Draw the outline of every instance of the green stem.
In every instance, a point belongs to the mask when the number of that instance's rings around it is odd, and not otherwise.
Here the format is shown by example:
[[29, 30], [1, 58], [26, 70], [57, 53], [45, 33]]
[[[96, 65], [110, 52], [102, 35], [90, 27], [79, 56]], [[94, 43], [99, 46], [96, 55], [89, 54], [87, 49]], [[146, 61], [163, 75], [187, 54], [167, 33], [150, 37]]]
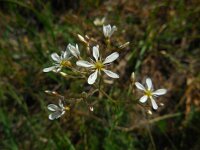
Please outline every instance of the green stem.
[[100, 97], [101, 84], [102, 79], [101, 76], [100, 76], [98, 84], [99, 96]]

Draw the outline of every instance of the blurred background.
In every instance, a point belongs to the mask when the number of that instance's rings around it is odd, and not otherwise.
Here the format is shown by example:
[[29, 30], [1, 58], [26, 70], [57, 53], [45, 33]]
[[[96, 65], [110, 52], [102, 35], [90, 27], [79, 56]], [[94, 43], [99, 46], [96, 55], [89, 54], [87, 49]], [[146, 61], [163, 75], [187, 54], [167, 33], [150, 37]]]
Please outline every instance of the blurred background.
[[[77, 149], [90, 150], [104, 149], [109, 150], [160, 149], [169, 150], [190, 150], [200, 150], [200, 114], [199, 110], [200, 100], [200, 0], [194, 0], [115, 0], [40, 0], [0, 0], [0, 150], [27, 150], [31, 149], [54, 150], [68, 149], [73, 150]], [[57, 99], [44, 93], [47, 89], [56, 91], [68, 97], [78, 97], [83, 89], [87, 90], [88, 86], [84, 81], [63, 78], [53, 73], [43, 73], [42, 69], [50, 65], [50, 54], [65, 49], [68, 43], [79, 43], [76, 34], [102, 35], [102, 27], [96, 27], [93, 22], [97, 18], [106, 17], [106, 24], [117, 25], [118, 31], [113, 34], [114, 41], [129, 41], [130, 45], [126, 50], [122, 51], [116, 72], [120, 74], [120, 80], [116, 80], [114, 86], [108, 85], [105, 91], [114, 99], [118, 99], [123, 102], [116, 105], [106, 99], [108, 97], [102, 97], [102, 101], [92, 114], [85, 108], [84, 104], [76, 105], [75, 109], [79, 112], [73, 110], [58, 120], [52, 121], [48, 120], [48, 111], [46, 107], [49, 103], [57, 103]], [[131, 82], [130, 77], [133, 71], [137, 81], [141, 81], [147, 76], [151, 77], [156, 88], [168, 88], [168, 93], [160, 99], [165, 105], [148, 117], [150, 121], [146, 120], [142, 113], [143, 108], [133, 100], [138, 98], [134, 93], [127, 90]]]

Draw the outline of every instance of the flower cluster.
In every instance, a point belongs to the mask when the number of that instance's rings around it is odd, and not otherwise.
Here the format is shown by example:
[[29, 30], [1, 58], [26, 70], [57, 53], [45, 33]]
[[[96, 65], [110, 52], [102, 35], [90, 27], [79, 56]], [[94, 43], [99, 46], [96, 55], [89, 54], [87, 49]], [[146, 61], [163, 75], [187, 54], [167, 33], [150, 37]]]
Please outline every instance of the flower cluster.
[[[87, 80], [88, 84], [93, 85], [91, 84], [95, 84], [97, 77], [102, 75], [102, 71], [103, 72], [107, 75], [112, 78], [119, 78], [119, 75], [107, 69], [108, 66], [119, 57], [119, 53], [118, 52], [114, 52], [112, 53], [104, 59], [102, 59], [99, 51], [100, 47], [97, 43], [97, 45], [92, 47], [92, 52], [91, 52], [95, 60], [91, 59], [90, 63], [89, 61], [82, 60], [81, 55], [78, 44], [73, 45], [69, 43], [65, 51], [62, 51], [60, 57], [57, 53], [53, 53], [52, 52], [51, 57], [53, 61], [53, 66], [49, 67], [43, 69], [43, 72], [48, 72], [53, 71], [58, 73], [59, 71], [63, 75], [62, 69], [66, 67], [70, 69], [72, 69], [72, 65], [71, 60], [73, 56], [77, 59], [76, 64], [78, 68], [82, 67], [86, 68], [86, 69], [88, 73], [92, 72], [89, 76]], [[54, 112], [48, 116], [51, 121], [60, 117], [65, 113], [66, 107], [64, 107], [62, 102], [60, 101], [59, 100], [59, 105], [52, 104], [48, 105], [48, 109]], [[117, 30], [116, 26], [111, 27], [111, 25], [103, 25], [103, 35], [104, 35], [106, 39], [110, 39], [113, 33]], [[84, 43], [88, 46], [90, 45], [85, 38], [78, 34], [78, 37], [80, 41]], [[104, 23], [104, 18], [100, 23]], [[94, 23], [98, 24], [98, 20]], [[81, 73], [81, 70], [79, 70], [79, 73]]]
[[[102, 73], [105, 73], [108, 77], [116, 79], [120, 77], [117, 73], [115, 73], [109, 69], [110, 64], [117, 60], [119, 58], [119, 54], [116, 49], [113, 53], [111, 48], [110, 50], [111, 42], [111, 37], [117, 29], [117, 26], [105, 25], [104, 26], [105, 18], [101, 20], [97, 20], [93, 23], [96, 25], [102, 25], [103, 35], [105, 39], [104, 45], [97, 43], [90, 43], [91, 39], [87, 36], [84, 37], [79, 34], [78, 35], [79, 40], [86, 46], [86, 50], [93, 56], [93, 59], [89, 56], [87, 60], [81, 59], [86, 55], [81, 56], [81, 53], [84, 53], [84, 51], [80, 51], [78, 44], [73, 45], [69, 43], [64, 51], [62, 51], [60, 56], [56, 53], [51, 53], [51, 57], [53, 61], [53, 65], [49, 67], [43, 69], [43, 72], [48, 72], [52, 71], [67, 76], [67, 73], [61, 71], [65, 68], [71, 69], [71, 71], [78, 75], [80, 75], [87, 79], [87, 83], [90, 85], [94, 85], [95, 88], [99, 87], [98, 91], [100, 91], [100, 84], [101, 78], [103, 78]], [[142, 103], [146, 103], [148, 99], [150, 99], [153, 109], [157, 110], [158, 106], [155, 100], [155, 97], [165, 94], [167, 90], [165, 89], [161, 89], [154, 91], [151, 79], [147, 77], [146, 81], [147, 87], [145, 88], [140, 82], [135, 82], [136, 87], [144, 92], [144, 96], [143, 96], [138, 100]], [[54, 113], [49, 115], [49, 119], [52, 120], [59, 118], [65, 114], [66, 110], [70, 110], [69, 106], [64, 106], [62, 100], [59, 100], [59, 105], [52, 104], [48, 104], [47, 108]], [[105, 52], [104, 48], [110, 51], [106, 58], [102, 58], [105, 54], [100, 53]], [[128, 46], [130, 42], [127, 42], [119, 47], [120, 50]], [[94, 111], [94, 107], [86, 102], [89, 107], [90, 111]], [[73, 58], [75, 58], [75, 63], [73, 63]], [[132, 73], [132, 78], [136, 77]], [[101, 77], [98, 81], [97, 79], [98, 77]], [[97, 82], [99, 83], [96, 87]]]

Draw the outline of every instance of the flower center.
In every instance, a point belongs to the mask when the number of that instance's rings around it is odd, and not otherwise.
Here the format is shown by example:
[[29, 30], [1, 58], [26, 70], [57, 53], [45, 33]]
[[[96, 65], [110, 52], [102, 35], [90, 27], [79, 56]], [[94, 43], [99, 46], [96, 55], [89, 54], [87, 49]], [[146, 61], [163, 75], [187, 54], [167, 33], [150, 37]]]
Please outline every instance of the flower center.
[[63, 109], [68, 110], [69, 110], [71, 109], [67, 106]]
[[62, 60], [60, 63], [61, 66], [66, 67], [67, 67], [71, 66], [71, 62], [66, 60]]
[[150, 90], [146, 90], [145, 93], [148, 97], [151, 97], [152, 95], [152, 91]]
[[104, 68], [104, 64], [102, 62], [98, 61], [95, 63], [95, 68], [99, 70], [102, 70], [100, 69]]

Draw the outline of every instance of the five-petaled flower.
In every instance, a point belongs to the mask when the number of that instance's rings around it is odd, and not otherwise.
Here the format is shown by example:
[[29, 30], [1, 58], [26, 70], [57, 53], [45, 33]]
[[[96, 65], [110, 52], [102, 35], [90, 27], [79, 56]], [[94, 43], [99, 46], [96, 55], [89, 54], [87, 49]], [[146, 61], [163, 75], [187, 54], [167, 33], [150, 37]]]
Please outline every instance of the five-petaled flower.
[[48, 72], [53, 71], [60, 72], [63, 67], [67, 67], [72, 65], [71, 64], [70, 61], [69, 61], [71, 57], [70, 58], [70, 53], [67, 51], [63, 51], [62, 50], [61, 55], [60, 57], [57, 53], [53, 53], [52, 52], [51, 57], [53, 60], [54, 61], [53, 66], [46, 68], [43, 69], [43, 72]]
[[93, 71], [95, 71], [89, 76], [88, 80], [88, 84], [93, 84], [96, 80], [99, 73], [100, 76], [101, 71], [105, 72], [109, 77], [114, 78], [119, 78], [119, 75], [113, 72], [106, 69], [105, 69], [107, 65], [114, 61], [115, 60], [119, 57], [119, 54], [116, 52], [113, 53], [106, 57], [104, 61], [102, 61], [102, 60], [99, 53], [99, 47], [98, 45], [93, 47], [93, 57], [96, 59], [91, 61], [93, 62], [91, 63], [87, 61], [81, 60], [80, 60], [76, 62], [77, 66], [86, 67], [84, 68], [89, 68]]
[[71, 54], [77, 58], [81, 57], [80, 56], [80, 53], [79, 48], [77, 44], [74, 46], [72, 44], [68, 44], [67, 48], [71, 53]]
[[117, 28], [116, 26], [111, 27], [110, 23], [109, 25], [103, 25], [103, 31], [104, 35], [106, 38], [110, 38], [114, 32], [115, 30], [116, 32]]
[[64, 115], [66, 110], [69, 110], [69, 107], [64, 107], [64, 106], [61, 100], [59, 100], [59, 102], [58, 106], [54, 104], [50, 104], [46, 107], [51, 111], [53, 112], [53, 113], [49, 115], [49, 119], [52, 120], [60, 118], [63, 114]]
[[135, 82], [135, 84], [138, 89], [143, 91], [144, 92], [144, 96], [143, 96], [138, 100], [142, 103], [145, 103], [149, 97], [150, 101], [151, 99], [151, 103], [154, 110], [155, 108], [155, 111], [158, 107], [157, 103], [155, 102], [154, 97], [155, 97], [166, 94], [167, 90], [165, 89], [159, 89], [155, 91], [153, 89], [152, 80], [149, 78], [147, 78], [146, 81], [147, 88], [144, 87], [141, 83], [137, 82]]

